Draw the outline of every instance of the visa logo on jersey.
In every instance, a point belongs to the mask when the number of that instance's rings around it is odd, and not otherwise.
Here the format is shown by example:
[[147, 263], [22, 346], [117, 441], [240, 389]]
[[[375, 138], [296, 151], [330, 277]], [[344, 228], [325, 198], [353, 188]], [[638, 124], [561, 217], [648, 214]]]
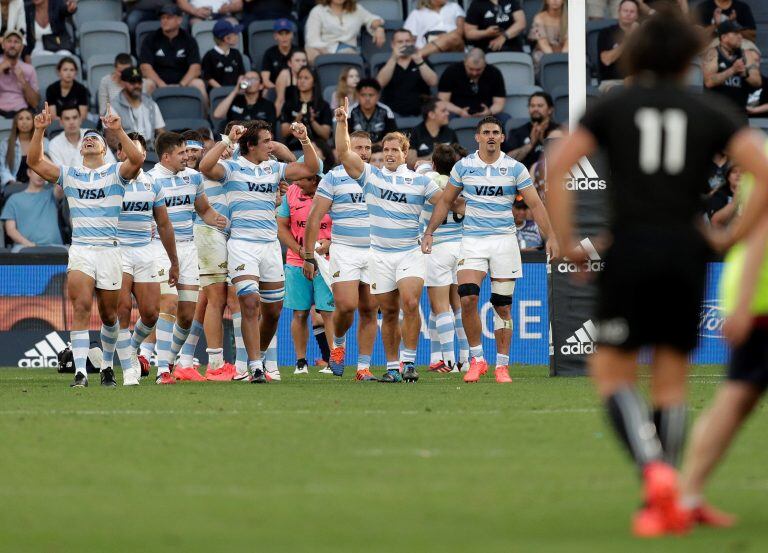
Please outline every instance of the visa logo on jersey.
[[191, 205], [192, 201], [189, 195], [179, 196], [168, 197], [165, 199], [165, 203], [166, 207], [178, 207], [187, 205]]
[[149, 202], [136, 202], [131, 201], [127, 202], [122, 202], [122, 211], [127, 212], [137, 212], [150, 211]]
[[79, 200], [80, 199], [95, 200], [99, 199], [103, 199], [106, 197], [105, 193], [103, 189], [78, 189]]
[[503, 196], [503, 187], [491, 186], [476, 186], [475, 189], [477, 195], [484, 196]]
[[587, 158], [583, 157], [570, 171], [570, 177], [566, 183], [566, 190], [581, 191], [606, 190], [606, 181], [600, 178]]
[[365, 203], [364, 195], [361, 193], [350, 193], [349, 195], [352, 203]]
[[276, 190], [271, 183], [248, 183], [248, 190], [251, 192], [255, 192], [272, 193]]
[[407, 194], [403, 193], [394, 192], [390, 190], [381, 190], [381, 199], [399, 203], [407, 203]]

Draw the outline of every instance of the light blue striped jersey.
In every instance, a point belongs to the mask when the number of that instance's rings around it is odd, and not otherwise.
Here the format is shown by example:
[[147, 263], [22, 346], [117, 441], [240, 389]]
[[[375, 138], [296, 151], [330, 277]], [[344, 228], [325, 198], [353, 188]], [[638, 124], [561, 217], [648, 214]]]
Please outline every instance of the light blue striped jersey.
[[[175, 174], [158, 162], [148, 173], [151, 179], [160, 185], [163, 191], [165, 204], [173, 227], [176, 241], [180, 242], [192, 240], [194, 235], [192, 230], [195, 213], [195, 199], [204, 193], [202, 174], [192, 169], [187, 168]], [[155, 239], [160, 239], [156, 235]]]
[[420, 215], [426, 201], [440, 191], [439, 187], [429, 178], [408, 169], [405, 165], [401, 165], [394, 173], [385, 168], [379, 169], [367, 163], [358, 181], [362, 185], [369, 214], [371, 246], [374, 250], [385, 252], [407, 251], [418, 247], [420, 232]]
[[60, 166], [60, 176], [57, 184], [62, 187], [69, 205], [73, 228], [72, 245], [111, 246], [118, 246], [118, 220], [120, 215], [122, 199], [128, 182], [119, 175], [120, 163], [104, 165], [94, 170], [84, 167]]
[[370, 235], [369, 216], [362, 187], [356, 180], [349, 177], [341, 164], [327, 173], [322, 179], [317, 189], [316, 194], [331, 201], [330, 216], [333, 222], [331, 239], [332, 243], [355, 247], [370, 248]]
[[276, 200], [279, 189], [279, 182], [284, 179], [287, 164], [272, 160], [268, 160], [256, 165], [242, 156], [235, 160], [222, 160], [218, 162], [226, 171], [222, 182], [228, 203], [231, 223], [231, 238], [253, 242], [273, 242], [277, 240], [276, 208]]
[[466, 210], [463, 228], [465, 236], [482, 237], [487, 236], [510, 235], [517, 233], [512, 212], [512, 207], [517, 191], [532, 186], [532, 181], [525, 166], [502, 152], [498, 160], [490, 165], [483, 162], [476, 151], [456, 163], [451, 173], [449, 184], [462, 188], [466, 204]]
[[[216, 212], [230, 219], [230, 214], [229, 207], [225, 191], [223, 185], [219, 181], [204, 178], [203, 182], [204, 190], [210, 204]], [[229, 235], [230, 229], [229, 224], [223, 229], [205, 224], [201, 217], [195, 216], [195, 225], [206, 226], [224, 234]]]
[[141, 170], [139, 175], [127, 185], [124, 197], [122, 201], [122, 207], [118, 224], [118, 236], [121, 247], [141, 247], [150, 243], [153, 235], [154, 220], [153, 209], [164, 205], [164, 193], [160, 184], [153, 180]]
[[[463, 223], [464, 215], [458, 214], [449, 210], [445, 220], [440, 225], [433, 233], [433, 245], [451, 242], [460, 242], [463, 234]], [[427, 202], [421, 214], [420, 223], [420, 233], [423, 234], [427, 227], [435, 206]], [[422, 174], [437, 183], [440, 187], [440, 181], [447, 182], [449, 177], [446, 175], [441, 175], [434, 171], [429, 171]]]

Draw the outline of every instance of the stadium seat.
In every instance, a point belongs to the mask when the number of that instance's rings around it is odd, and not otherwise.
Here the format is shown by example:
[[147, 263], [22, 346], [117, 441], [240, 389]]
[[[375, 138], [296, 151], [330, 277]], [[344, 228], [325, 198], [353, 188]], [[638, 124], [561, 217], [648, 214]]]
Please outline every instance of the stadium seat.
[[456, 131], [459, 143], [461, 145], [468, 150], [471, 151], [475, 150], [477, 146], [475, 139], [476, 128], [481, 118], [471, 117], [473, 118], [457, 118], [453, 119], [449, 122], [449, 126]]
[[121, 0], [79, 0], [77, 4], [77, 10], [73, 16], [74, 21], [77, 27], [81, 27], [84, 22], [93, 21], [122, 21], [122, 4]]
[[[275, 44], [273, 37], [273, 30], [274, 20], [266, 20], [262, 21], [254, 21], [248, 27], [248, 54], [254, 66], [260, 70], [263, 57], [265, 51]], [[294, 45], [298, 47], [298, 33], [294, 33]]]
[[763, 56], [768, 56], [768, 21], [760, 23], [757, 23], [756, 27], [757, 29], [757, 33], [756, 44], [760, 51]]
[[592, 75], [597, 77], [599, 66], [598, 37], [601, 30], [612, 26], [616, 24], [618, 20], [612, 19], [601, 19], [599, 20], [588, 20], [586, 23], [586, 48], [587, 58], [593, 70]]
[[[58, 63], [63, 56], [58, 54], [41, 54], [32, 56], [31, 60], [31, 64], [35, 69], [37, 75], [39, 90], [43, 99], [45, 98], [46, 89], [51, 84], [59, 80], [56, 68]], [[76, 79], [82, 83], [82, 71], [80, 59], [76, 56], [69, 56], [75, 60], [77, 67], [77, 74]]]
[[553, 54], [546, 54], [541, 58], [539, 80], [540, 84], [544, 90], [551, 91], [561, 85], [568, 86], [568, 53], [555, 53]]
[[210, 106], [210, 112], [214, 130], [220, 128], [221, 124], [225, 119], [213, 119], [213, 113], [216, 108], [227, 95], [232, 91], [233, 87], [220, 87], [209, 90]]
[[0, 118], [0, 142], [7, 139], [10, 134], [11, 129], [13, 124], [13, 118]]
[[765, 57], [761, 59], [761, 75], [766, 76], [768, 76], [768, 57]]
[[523, 0], [523, 10], [525, 14], [526, 20], [526, 36], [528, 30], [530, 30], [533, 20], [534, 16], [542, 9], [542, 0]]
[[330, 105], [337, 87], [336, 85], [330, 85], [323, 88], [323, 92], [322, 95], [324, 100]]
[[364, 64], [362, 57], [356, 54], [324, 54], [319, 56], [315, 60], [315, 67], [319, 77], [321, 90], [326, 86], [335, 85], [338, 81], [338, 76], [340, 71], [348, 66], [356, 66], [362, 77], [365, 73]]
[[114, 55], [95, 55], [88, 59], [86, 64], [87, 70], [87, 85], [91, 95], [91, 103], [100, 112], [102, 106], [98, 106], [98, 91], [99, 85], [103, 77], [112, 73], [114, 69]]
[[464, 60], [464, 54], [460, 52], [450, 52], [446, 53], [436, 53], [429, 56], [429, 62], [439, 79], [447, 67], [453, 64]]
[[763, 131], [768, 132], [768, 118], [750, 118], [749, 123], [751, 127], [763, 130]]
[[505, 88], [508, 90], [520, 86], [534, 86], [534, 77], [533, 60], [529, 54], [517, 52], [491, 52], [486, 55], [486, 62], [500, 70], [504, 78]]
[[373, 14], [380, 16], [383, 20], [392, 20], [403, 21], [403, 8], [401, 0], [360, 0], [359, 4]]
[[136, 27], [134, 41], [136, 49], [135, 54], [137, 58], [140, 54], [141, 48], [144, 38], [159, 29], [160, 29], [160, 24], [158, 20], [153, 20], [149, 21], [141, 21]]
[[155, 164], [159, 162], [159, 158], [154, 150], [154, 145], [147, 144], [148, 147], [145, 160], [143, 164], [143, 170], [147, 171], [153, 168]]
[[699, 62], [694, 62], [691, 66], [687, 78], [687, 84], [689, 88], [695, 89], [700, 91], [703, 90], [704, 85], [704, 81], [702, 69]]
[[395, 30], [402, 27], [402, 20], [385, 20], [384, 24], [386, 39], [385, 44], [379, 48], [373, 42], [372, 36], [364, 28], [361, 32], [361, 51], [364, 58], [369, 64], [373, 74], [372, 60], [374, 56], [383, 54], [388, 57], [391, 53], [391, 40]]
[[396, 122], [398, 130], [409, 135], [413, 128], [419, 125], [424, 119], [420, 116], [396, 116]]
[[32, 247], [25, 247], [20, 249], [18, 253], [33, 254], [33, 255], [54, 254], [59, 254], [66, 253], [67, 251], [64, 246], [34, 246]]
[[202, 119], [204, 116], [204, 108], [202, 95], [199, 90], [193, 87], [183, 87], [175, 86], [157, 89], [153, 94], [153, 97], [160, 109], [164, 119], [198, 118]]
[[378, 72], [381, 68], [387, 62], [391, 55], [390, 53], [377, 53], [370, 58], [366, 58], [369, 63], [370, 71], [371, 76], [375, 78]]
[[130, 39], [127, 25], [120, 21], [85, 21], [79, 29], [80, 49], [80, 54], [82, 59], [89, 59], [91, 56], [101, 54], [110, 54], [114, 56], [119, 53], [130, 52]]
[[[213, 33], [213, 28], [216, 22], [215, 20], [207, 20], [193, 24], [191, 33], [197, 42], [201, 60], [205, 53], [214, 48], [215, 44]], [[236, 49], [243, 53], [243, 38], [240, 33]]]
[[246, 71], [251, 70], [255, 70], [260, 73], [260, 67], [254, 67], [251, 59], [247, 54], [243, 53], [242, 52], [243, 64]]
[[[569, 120], [569, 91], [567, 87], [559, 86], [553, 90], [552, 95], [555, 107], [554, 120], [558, 123], [567, 124]], [[588, 86], [586, 91], [587, 95], [587, 106], [589, 106], [595, 99], [599, 97], [599, 92], [597, 88]]]
[[507, 94], [504, 112], [513, 118], [528, 118], [528, 100], [530, 95], [534, 92], [543, 90], [537, 86], [524, 86], [522, 87], [515, 87], [511, 89], [507, 89]]
[[29, 183], [13, 182], [5, 186], [2, 192], [6, 200], [11, 196], [16, 193], [23, 191], [27, 188], [28, 184]]
[[165, 127], [167, 131], [180, 132], [187, 130], [194, 130], [205, 127], [211, 128], [210, 122], [206, 119], [200, 118], [165, 118]]

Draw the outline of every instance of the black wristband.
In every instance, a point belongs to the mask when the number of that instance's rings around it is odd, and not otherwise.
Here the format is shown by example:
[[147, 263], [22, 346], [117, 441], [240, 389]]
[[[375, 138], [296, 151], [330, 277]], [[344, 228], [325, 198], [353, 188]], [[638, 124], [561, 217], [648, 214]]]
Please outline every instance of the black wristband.
[[313, 256], [312, 258], [304, 258], [304, 262], [312, 264], [316, 269], [318, 268], [318, 264], [316, 260]]

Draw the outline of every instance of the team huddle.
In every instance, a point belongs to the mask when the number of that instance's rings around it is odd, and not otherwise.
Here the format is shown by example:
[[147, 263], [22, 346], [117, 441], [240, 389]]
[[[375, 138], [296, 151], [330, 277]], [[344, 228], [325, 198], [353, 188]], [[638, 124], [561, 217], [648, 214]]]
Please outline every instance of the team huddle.
[[[437, 145], [432, 162], [422, 162], [414, 171], [405, 166], [409, 138], [395, 131], [382, 139], [384, 167], [370, 165], [372, 141], [366, 132], [347, 132], [348, 104], [336, 109], [336, 147], [341, 164], [322, 175], [322, 164], [301, 123], [290, 127], [304, 154], [298, 159], [285, 145], [273, 139], [271, 126], [264, 122], [230, 123], [219, 141], [204, 152], [202, 141], [191, 134], [163, 133], [153, 144], [159, 161], [149, 172], [142, 171], [147, 146], [141, 134], [124, 132], [119, 117], [109, 112], [102, 118], [104, 130], [118, 138], [117, 163], [105, 164], [106, 142], [100, 133], [88, 131], [81, 142], [82, 167], [59, 167], [42, 156], [43, 133], [53, 120], [48, 106], [37, 116], [28, 165], [44, 178], [63, 187], [73, 219], [73, 240], [69, 255], [68, 292], [73, 308], [71, 346], [76, 372], [72, 387], [87, 387], [88, 331], [94, 292], [102, 325], [101, 385], [115, 386], [114, 355], [117, 351], [125, 385], [136, 385], [150, 371], [149, 356], [156, 355], [158, 385], [184, 380], [235, 380], [262, 383], [278, 380], [276, 331], [283, 304], [294, 310], [293, 338], [307, 333], [306, 320], [314, 312], [332, 347], [326, 346], [329, 373], [342, 377], [347, 356], [345, 338], [358, 312], [357, 381], [417, 382], [416, 353], [421, 322], [419, 299], [426, 284], [430, 301], [429, 328], [433, 343], [431, 371], [463, 371], [465, 382], [475, 382], [488, 371], [481, 344], [482, 328], [478, 307], [480, 283], [489, 274], [497, 350], [496, 382], [512, 382], [507, 369], [512, 327], [510, 310], [515, 280], [523, 275], [512, 208], [516, 197], [522, 196], [548, 240], [547, 253], [558, 255], [547, 213], [524, 166], [501, 152], [503, 128], [493, 116], [477, 124], [478, 151], [469, 155], [450, 145]], [[369, 371], [380, 311], [387, 370], [378, 378]], [[223, 359], [223, 316], [228, 305], [232, 313], [236, 355], [234, 364]], [[200, 333], [205, 333], [209, 363], [204, 376], [192, 364]], [[134, 299], [140, 312], [132, 333], [129, 329]], [[298, 358], [295, 373], [307, 373], [306, 359]], [[287, 248], [287, 265], [283, 264], [281, 241]], [[459, 361], [453, 346], [459, 336]]]

